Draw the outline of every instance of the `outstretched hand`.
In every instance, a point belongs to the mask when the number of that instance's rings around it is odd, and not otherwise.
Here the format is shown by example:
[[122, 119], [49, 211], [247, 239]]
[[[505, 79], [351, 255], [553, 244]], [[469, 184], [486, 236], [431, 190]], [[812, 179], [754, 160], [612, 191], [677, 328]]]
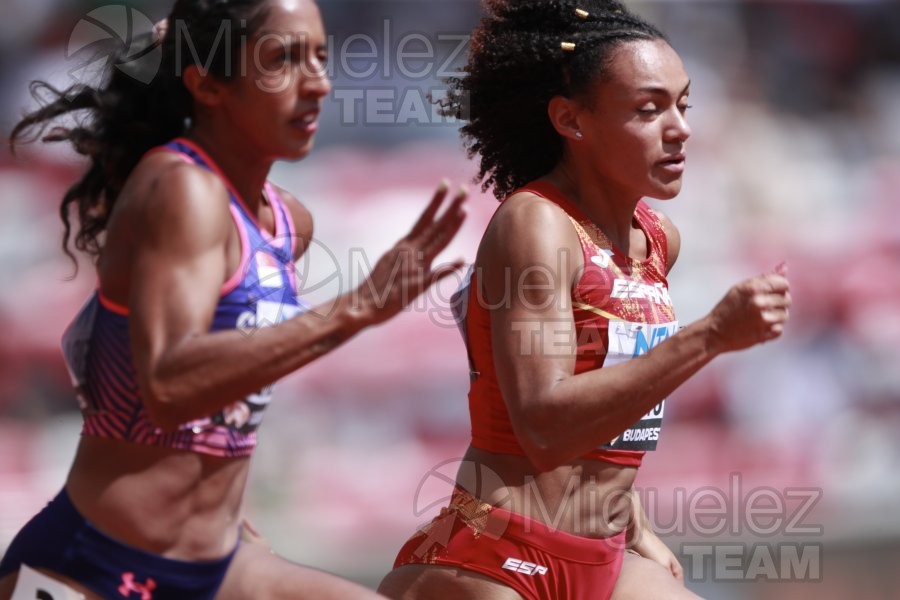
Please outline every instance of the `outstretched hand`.
[[786, 266], [783, 262], [771, 272], [745, 281], [733, 287], [713, 310], [710, 314], [715, 352], [727, 352], [746, 348], [775, 339], [781, 336], [788, 318], [791, 304], [790, 287]]
[[461, 187], [441, 216], [437, 216], [448, 195], [449, 187], [444, 181], [436, 191], [430, 203], [413, 227], [409, 234], [403, 238], [377, 262], [371, 274], [357, 290], [359, 306], [371, 314], [373, 323], [380, 323], [396, 315], [432, 285], [460, 270], [464, 265], [464, 260], [459, 260], [434, 268], [431, 263], [447, 247], [457, 234], [466, 218], [464, 205], [469, 192]]

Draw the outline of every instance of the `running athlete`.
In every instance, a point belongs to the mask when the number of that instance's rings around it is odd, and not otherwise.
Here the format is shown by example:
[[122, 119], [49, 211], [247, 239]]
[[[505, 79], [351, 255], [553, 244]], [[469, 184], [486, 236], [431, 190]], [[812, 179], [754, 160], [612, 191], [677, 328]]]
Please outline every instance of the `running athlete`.
[[258, 426], [271, 397], [271, 383], [337, 347], [363, 329], [391, 318], [432, 284], [461, 267], [460, 263], [433, 268], [433, 261], [455, 235], [464, 219], [462, 191], [438, 217], [449, 191], [443, 185], [409, 235], [382, 257], [364, 284], [326, 306], [306, 310], [298, 299], [293, 263], [307, 248], [313, 232], [311, 215], [296, 198], [266, 181], [274, 160], [304, 158], [312, 146], [321, 102], [331, 89], [325, 72], [326, 40], [318, 7], [310, 0], [178, 0], [162, 32], [162, 66], [152, 83], [146, 86], [121, 64], [102, 89], [79, 85], [56, 95], [55, 101], [27, 117], [13, 130], [12, 141], [62, 115], [87, 110], [86, 125], [53, 128], [44, 140], [67, 141], [90, 159], [90, 169], [62, 200], [68, 254], [69, 210], [78, 210], [77, 248], [95, 257], [99, 287], [64, 336], [64, 347], [84, 415], [84, 428], [72, 469], [61, 493], [20, 531], [0, 564], [0, 598], [9, 598], [22, 564], [38, 570], [93, 598], [191, 599], [375, 598], [372, 591], [277, 557], [242, 524], [242, 500]]
[[659, 31], [612, 0], [491, 0], [473, 36], [465, 76], [452, 83], [448, 110], [471, 117], [462, 131], [471, 155], [480, 155], [480, 177], [502, 202], [483, 237], [469, 281], [456, 304], [470, 359], [472, 381], [469, 400], [473, 436], [448, 507], [404, 545], [379, 590], [392, 598], [569, 600], [647, 598], [696, 599], [685, 587], [678, 559], [651, 530], [632, 485], [645, 453], [655, 450], [661, 432], [666, 396], [716, 356], [778, 338], [788, 317], [789, 287], [784, 268], [737, 284], [706, 317], [681, 329], [668, 291], [667, 276], [679, 255], [680, 235], [669, 219], [649, 207], [642, 198], [672, 199], [680, 192], [690, 130], [686, 120], [690, 82], [679, 57]]

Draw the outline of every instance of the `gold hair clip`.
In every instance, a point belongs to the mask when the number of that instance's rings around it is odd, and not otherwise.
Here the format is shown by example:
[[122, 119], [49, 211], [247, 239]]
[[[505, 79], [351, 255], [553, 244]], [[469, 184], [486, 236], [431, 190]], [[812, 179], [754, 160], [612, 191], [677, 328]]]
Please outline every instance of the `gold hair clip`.
[[579, 18], [583, 19], [587, 19], [590, 17], [590, 13], [582, 9], [578, 8], [576, 8], [576, 14]]
[[561, 43], [561, 48], [563, 51], [570, 52], [574, 52], [576, 48], [576, 44], [571, 42], [565, 42], [565, 41]]

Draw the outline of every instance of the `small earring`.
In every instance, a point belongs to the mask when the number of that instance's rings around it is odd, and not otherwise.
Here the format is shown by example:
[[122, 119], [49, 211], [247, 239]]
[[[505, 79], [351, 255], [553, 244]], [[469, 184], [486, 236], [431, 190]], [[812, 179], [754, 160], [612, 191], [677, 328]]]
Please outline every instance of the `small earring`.
[[581, 131], [577, 131], [575, 134], [575, 136], [578, 140], [582, 140], [584, 137], [583, 133]]

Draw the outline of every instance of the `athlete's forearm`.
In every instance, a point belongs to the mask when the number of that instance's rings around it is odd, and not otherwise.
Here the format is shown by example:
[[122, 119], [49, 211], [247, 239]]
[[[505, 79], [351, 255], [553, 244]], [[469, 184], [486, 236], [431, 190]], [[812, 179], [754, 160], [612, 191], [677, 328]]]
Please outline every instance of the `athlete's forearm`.
[[536, 402], [528, 417], [529, 439], [526, 445], [530, 459], [541, 469], [551, 469], [583, 455], [614, 438], [651, 410], [719, 353], [711, 342], [714, 331], [708, 317], [689, 326], [643, 355], [623, 363], [567, 377], [546, 392], [545, 397]]
[[334, 349], [376, 321], [372, 309], [357, 301], [359, 296], [351, 293], [337, 298], [332, 302], [274, 326], [247, 331], [233, 330], [216, 332], [187, 339], [169, 349], [159, 360], [155, 370], [143, 378], [141, 393], [151, 418], [163, 429], [172, 429], [186, 422], [210, 415], [251, 394], [258, 392], [267, 386]]
[[626, 362], [559, 379], [556, 383], [529, 398], [530, 411], [525, 420], [527, 434], [524, 445], [536, 467], [550, 469], [571, 461], [619, 435], [719, 354], [744, 349], [776, 339], [782, 334], [791, 302], [785, 268], [780, 265], [775, 271], [746, 280], [732, 287], [708, 315], [640, 356]]

